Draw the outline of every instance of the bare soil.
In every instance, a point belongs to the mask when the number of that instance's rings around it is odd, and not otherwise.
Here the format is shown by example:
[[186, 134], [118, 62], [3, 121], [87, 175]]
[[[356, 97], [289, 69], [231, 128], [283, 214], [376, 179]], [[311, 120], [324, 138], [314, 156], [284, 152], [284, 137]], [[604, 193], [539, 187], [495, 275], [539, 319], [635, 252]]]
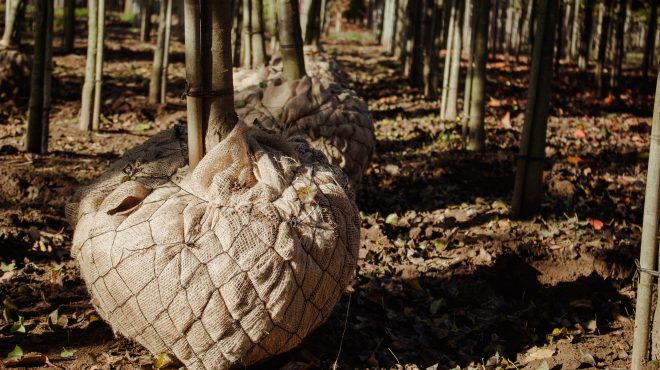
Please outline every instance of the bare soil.
[[[363, 217], [360, 267], [355, 283], [337, 306], [332, 317], [297, 348], [255, 368], [311, 369], [330, 368], [336, 360], [339, 368], [477, 368], [538, 369], [545, 361], [549, 369], [603, 368], [628, 369], [631, 347], [636, 255], [639, 247], [652, 98], [652, 81], [643, 81], [636, 70], [626, 70], [626, 87], [619, 98], [596, 99], [589, 93], [591, 85], [565, 64], [555, 80], [547, 150], [547, 193], [541, 214], [532, 220], [514, 220], [508, 215], [526, 95], [527, 66], [497, 60], [488, 67], [487, 150], [483, 153], [465, 152], [458, 122], [440, 122], [437, 102], [426, 100], [403, 79], [398, 60], [390, 57], [363, 32], [353, 31], [328, 37], [325, 47], [343, 64], [349, 83], [367, 102], [376, 120], [377, 151], [357, 198]], [[18, 344], [24, 351], [45, 354], [52, 365], [37, 361], [34, 365], [70, 368], [124, 369], [151, 368], [155, 359], [139, 346], [114, 336], [111, 329], [96, 317], [84, 284], [69, 254], [72, 232], [66, 221], [64, 207], [76, 188], [101, 174], [121, 154], [153, 134], [185, 118], [185, 105], [179, 96], [184, 87], [181, 43], [174, 43], [168, 104], [164, 107], [150, 106], [146, 100], [152, 46], [138, 43], [129, 26], [111, 18], [103, 99], [103, 118], [100, 132], [82, 132], [76, 127], [84, 65], [84, 44], [78, 43], [76, 55], [56, 55], [51, 120], [50, 155], [27, 155], [21, 150], [27, 104], [24, 95], [0, 103], [0, 268], [0, 297], [5, 318], [0, 320], [0, 355], [5, 356]], [[25, 334], [11, 324], [23, 317]]]

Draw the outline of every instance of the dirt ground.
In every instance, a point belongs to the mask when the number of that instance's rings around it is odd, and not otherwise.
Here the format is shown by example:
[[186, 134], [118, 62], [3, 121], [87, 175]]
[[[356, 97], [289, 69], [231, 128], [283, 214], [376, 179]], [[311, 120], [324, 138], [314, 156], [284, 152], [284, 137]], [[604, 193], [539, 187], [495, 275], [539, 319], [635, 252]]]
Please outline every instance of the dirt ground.
[[[527, 369], [628, 368], [631, 348], [636, 256], [639, 246], [653, 87], [652, 80], [643, 81], [635, 70], [626, 70], [626, 87], [619, 98], [595, 99], [590, 93], [592, 83], [566, 65], [555, 80], [547, 150], [547, 193], [541, 215], [528, 222], [508, 217], [516, 156], [525, 102], [527, 67], [500, 59], [488, 65], [487, 149], [483, 154], [464, 151], [458, 123], [438, 120], [438, 103], [426, 100], [403, 79], [397, 59], [389, 57], [365, 33], [353, 31], [329, 36], [324, 47], [342, 63], [352, 88], [367, 101], [376, 121], [377, 150], [357, 199], [363, 216], [359, 275], [328, 321], [308, 337], [298, 348], [256, 368], [300, 369], [329, 368], [336, 362], [340, 368], [488, 368]], [[35, 356], [35, 366], [56, 366], [69, 369], [118, 369], [151, 368], [155, 358], [138, 346], [118, 337], [95, 315], [84, 285], [69, 254], [72, 231], [65, 220], [64, 207], [76, 188], [99, 175], [121, 154], [153, 134], [185, 118], [185, 102], [179, 97], [184, 87], [181, 43], [174, 43], [168, 106], [150, 106], [146, 101], [152, 47], [139, 43], [127, 24], [110, 19], [102, 123], [100, 132], [81, 132], [76, 128], [84, 63], [84, 38], [79, 37], [75, 55], [56, 55], [51, 120], [50, 155], [32, 156], [21, 152], [28, 99], [20, 96], [0, 104], [0, 295], [3, 317], [0, 321], [0, 356], [5, 356], [18, 345], [23, 351], [47, 355], [50, 365]]]

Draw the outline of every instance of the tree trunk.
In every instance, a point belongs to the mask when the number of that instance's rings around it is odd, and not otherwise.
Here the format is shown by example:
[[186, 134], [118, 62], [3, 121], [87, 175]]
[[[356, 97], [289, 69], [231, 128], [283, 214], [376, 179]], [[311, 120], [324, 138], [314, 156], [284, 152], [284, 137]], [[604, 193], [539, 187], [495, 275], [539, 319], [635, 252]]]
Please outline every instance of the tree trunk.
[[564, 24], [563, 20], [564, 16], [564, 4], [562, 0], [558, 0], [558, 9], [556, 30], [556, 34], [554, 46], [556, 50], [554, 52], [554, 69], [559, 71], [560, 64], [560, 60], [563, 54], [563, 50], [564, 30], [563, 26]]
[[199, 25], [200, 17], [200, 4], [198, 0], [184, 0], [184, 13], [185, 23], [184, 27], [185, 45], [185, 59], [187, 90], [186, 92], [187, 110], [187, 115], [189, 166], [192, 171], [201, 160], [204, 155], [203, 104], [201, 92], [203, 88], [202, 84], [203, 74], [201, 63], [201, 34]]
[[158, 24], [158, 31], [153, 60], [151, 77], [149, 87], [148, 99], [150, 103], [162, 103], [160, 100], [162, 83], [165, 42], [166, 23], [167, 10], [164, 1], [160, 4]]
[[454, 34], [457, 29], [455, 26], [458, 15], [458, 7], [457, 0], [452, 0], [449, 4], [448, 11], [449, 9], [449, 16], [447, 24], [447, 32], [445, 54], [443, 69], [443, 81], [440, 106], [440, 115], [441, 119], [445, 119], [446, 114], [447, 102], [449, 87], [449, 81], [450, 77], [452, 52], [455, 40]]
[[530, 76], [530, 81], [526, 106], [525, 119], [520, 147], [520, 154], [518, 159], [512, 204], [512, 214], [516, 217], [530, 217], [540, 209], [543, 192], [543, 176], [547, 123], [549, 111], [550, 90], [552, 75], [552, 52], [553, 48], [557, 15], [557, 0], [540, 0], [539, 5], [538, 27], [536, 31]]
[[606, 92], [605, 87], [605, 79], [604, 70], [607, 52], [607, 42], [609, 34], [610, 11], [612, 3], [612, 0], [605, 0], [601, 10], [602, 12], [602, 18], [599, 37], [598, 56], [596, 67], [596, 75], [595, 77], [597, 85], [597, 94], [600, 98], [604, 97]]
[[95, 70], [94, 105], [92, 119], [92, 126], [93, 130], [99, 130], [100, 126], [100, 115], [102, 100], [103, 68], [104, 60], [104, 40], [105, 18], [105, 0], [98, 0], [98, 20], [97, 45], [97, 54], [95, 60], [96, 63]]
[[585, 72], [587, 71], [590, 58], [591, 51], [591, 47], [590, 43], [592, 38], [593, 22], [593, 14], [594, 4], [595, 0], [585, 0], [584, 15], [585, 13], [584, 21], [582, 27], [581, 43], [579, 48], [580, 54], [578, 60], [579, 67], [580, 71]]
[[42, 139], [44, 124], [44, 114], [46, 122], [48, 120], [47, 113], [44, 109], [45, 107], [47, 84], [46, 84], [48, 55], [48, 33], [52, 39], [52, 32], [48, 31], [49, 23], [52, 28], [53, 0], [36, 1], [34, 19], [35, 23], [34, 42], [34, 55], [32, 68], [26, 137], [25, 142], [25, 150], [31, 153], [42, 153]]
[[263, 13], [263, 0], [250, 0], [251, 4], [250, 24], [251, 34], [250, 33], [251, 54], [250, 67], [253, 68], [265, 64], [266, 59], [264, 30]]
[[406, 45], [408, 36], [409, 38], [408, 31], [409, 27], [407, 27], [408, 21], [407, 9], [408, 5], [408, 0], [398, 0], [397, 5], [398, 5], [397, 10], [396, 38], [396, 43], [394, 46], [394, 56], [400, 60], [402, 66], [405, 65], [405, 60], [408, 56], [406, 50]]
[[205, 149], [210, 150], [228, 135], [238, 121], [234, 108], [234, 100], [232, 70], [231, 41], [231, 16], [229, 0], [217, 1], [202, 2], [201, 9], [202, 51], [207, 51], [202, 53], [203, 89], [205, 97], [203, 101], [204, 107], [204, 125]]
[[62, 51], [65, 53], [69, 53], [73, 52], [74, 47], [75, 35], [75, 0], [65, 0], [64, 4], [63, 35]]
[[479, 0], [474, 0], [474, 6], [471, 17], [468, 21], [470, 30], [470, 47], [468, 48], [467, 65], [464, 88], [463, 107], [463, 112], [461, 126], [462, 124], [462, 138], [465, 142], [469, 132], [468, 127], [471, 107], [472, 93], [472, 84], [474, 77], [474, 66], [475, 42], [477, 35], [476, 31], [478, 19], [478, 13]]
[[651, 63], [651, 58], [654, 52], [655, 48], [655, 35], [657, 28], [657, 11], [658, 1], [652, 1], [650, 14], [648, 18], [648, 24], [645, 41], [644, 48], [643, 60], [642, 69], [645, 80], [648, 76]]
[[462, 39], [463, 14], [462, 14], [464, 3], [462, 2], [458, 4], [457, 16], [454, 22], [455, 31], [453, 36], [454, 40], [452, 47], [451, 66], [449, 76], [449, 89], [447, 93], [447, 99], [444, 120], [454, 121], [457, 116], [457, 107], [458, 87], [460, 74], [460, 70]]
[[167, 103], [167, 82], [168, 78], [169, 56], [171, 33], [172, 9], [172, 0], [164, 0], [166, 8], [165, 25], [165, 37], [164, 44], [163, 65], [161, 81], [161, 86], [160, 103], [165, 104]]
[[153, 0], [141, 0], [142, 2], [140, 18], [140, 42], [149, 42], [151, 30], [151, 15], [153, 7]]
[[477, 18], [474, 22], [475, 27], [475, 37], [472, 42], [473, 46], [472, 69], [470, 77], [469, 100], [469, 113], [463, 129], [464, 139], [467, 143], [467, 149], [474, 151], [482, 151], [485, 147], [484, 115], [485, 107], [485, 96], [486, 66], [488, 54], [488, 28], [489, 18], [488, 16], [490, 7], [489, 0], [475, 0], [475, 14]]
[[489, 25], [490, 27], [490, 38], [491, 36], [490, 45], [490, 51], [492, 54], [493, 58], [495, 58], [495, 54], [499, 51], [498, 48], [497, 41], [498, 37], [499, 13], [500, 12], [499, 5], [500, 0], [492, 0], [492, 7], [491, 12], [492, 16], [491, 16]]
[[[647, 176], [644, 205], [642, 234], [639, 267], [648, 270], [656, 270], [657, 266], [659, 209], [660, 201], [660, 144], [657, 138], [660, 137], [660, 75], [658, 75], [656, 85], [655, 102], [654, 106]], [[633, 348], [631, 359], [631, 370], [642, 370], [647, 360], [649, 336], [653, 286], [655, 278], [650, 274], [642, 272], [639, 277], [636, 300]], [[660, 347], [660, 308], [656, 299], [655, 315], [653, 319], [652, 335], [654, 350]], [[652, 358], [658, 358], [660, 351], [652, 350]]]
[[579, 35], [581, 20], [580, 13], [581, 15], [581, 8], [582, 0], [574, 0], [573, 16], [573, 20], [572, 22], [571, 33], [570, 50], [569, 54], [572, 60], [574, 60], [578, 57]]
[[98, 18], [98, 0], [88, 0], [88, 28], [87, 51], [87, 56], [85, 72], [85, 77], [82, 90], [81, 99], [80, 124], [79, 128], [82, 130], [90, 130], [91, 128], [93, 105], [95, 71], [97, 48]]
[[438, 50], [435, 45], [436, 37], [436, 24], [438, 21], [438, 12], [435, 0], [425, 0], [424, 33], [423, 79], [424, 85], [424, 95], [428, 98], [433, 100], [437, 99], [437, 56]]
[[625, 23], [628, 5], [628, 0], [620, 0], [618, 7], [616, 26], [615, 34], [613, 39], [614, 43], [613, 48], [614, 54], [612, 71], [610, 75], [610, 87], [614, 96], [618, 96], [621, 80], [623, 59], [624, 57], [624, 37]]
[[242, 22], [242, 13], [243, 1], [250, 1], [248, 0], [232, 0], [232, 14], [233, 19], [232, 28], [232, 45], [233, 67], [240, 67], [242, 62]]
[[17, 47], [20, 41], [20, 24], [24, 17], [26, 5], [26, 0], [12, 0], [6, 8], [7, 13], [6, 18], [7, 22], [4, 30], [2, 39], [0, 41], [0, 47], [6, 47], [13, 48]]
[[54, 31], [53, 27], [54, 17], [54, 11], [53, 0], [45, 0], [48, 12], [45, 39], [45, 49], [44, 84], [43, 88], [44, 90], [42, 123], [41, 146], [41, 153], [44, 154], [48, 152], [49, 132], [49, 116], [51, 108], [52, 75], [53, 66], [52, 62], [53, 54], [53, 37]]
[[423, 0], [410, 0], [414, 2], [413, 7], [414, 12], [413, 17], [414, 21], [412, 21], [414, 29], [414, 32], [412, 40], [412, 57], [409, 77], [411, 86], [416, 87], [421, 87], [423, 84], [423, 56], [424, 52], [423, 37], [423, 26], [424, 4]]
[[279, 29], [278, 31], [283, 64], [283, 75], [286, 80], [296, 80], [301, 78], [306, 75], [302, 45], [302, 40], [298, 9], [298, 0], [277, 0], [277, 13]]
[[303, 0], [302, 2], [303, 8], [301, 16], [301, 25], [302, 37], [305, 45], [317, 45], [320, 41], [321, 11], [321, 0]]

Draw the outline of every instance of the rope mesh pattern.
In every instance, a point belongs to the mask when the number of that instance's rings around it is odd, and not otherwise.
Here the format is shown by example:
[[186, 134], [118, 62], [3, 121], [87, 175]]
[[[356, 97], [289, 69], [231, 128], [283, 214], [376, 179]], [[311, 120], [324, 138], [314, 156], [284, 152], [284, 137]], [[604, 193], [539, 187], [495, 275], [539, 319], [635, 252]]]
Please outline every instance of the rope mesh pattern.
[[351, 188], [356, 190], [372, 156], [375, 144], [373, 121], [365, 102], [358, 97], [355, 92], [333, 83], [327, 84], [316, 78], [304, 77], [299, 80], [269, 86], [265, 88], [256, 87], [250, 88], [236, 94], [236, 100], [244, 102], [243, 106], [237, 109], [237, 113], [248, 125], [256, 125], [262, 128], [288, 137], [300, 135], [306, 137], [312, 146], [325, 154], [330, 162], [340, 167], [348, 176]]
[[359, 242], [359, 219], [343, 173], [300, 138], [285, 140], [239, 123], [229, 136], [207, 154], [192, 173], [187, 170], [186, 130], [180, 126], [154, 136], [144, 144], [131, 150], [104, 175], [79, 193], [76, 202], [67, 206], [67, 214], [75, 228], [72, 254], [76, 259], [99, 314], [119, 333], [142, 344], [155, 355], [165, 352], [173, 353], [189, 369], [223, 369], [235, 364], [250, 365], [292, 348], [326, 319], [355, 272]]

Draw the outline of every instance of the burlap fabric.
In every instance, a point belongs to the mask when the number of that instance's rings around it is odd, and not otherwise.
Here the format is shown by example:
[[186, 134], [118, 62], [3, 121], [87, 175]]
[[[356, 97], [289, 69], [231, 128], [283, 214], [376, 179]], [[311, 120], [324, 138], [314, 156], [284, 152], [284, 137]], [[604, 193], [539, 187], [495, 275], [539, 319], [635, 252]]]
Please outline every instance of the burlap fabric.
[[[281, 82], [283, 80], [282, 76], [283, 66], [280, 54], [275, 54], [271, 59], [268, 65], [252, 69], [243, 67], [234, 69], [233, 76], [234, 90], [239, 91], [252, 87], [259, 86], [263, 87]], [[334, 83], [345, 84], [346, 78], [340, 66], [335, 59], [331, 57], [320, 48], [313, 45], [306, 45], [304, 48], [304, 55], [306, 72], [308, 76], [316, 78], [327, 84]]]
[[192, 173], [186, 169], [186, 130], [180, 126], [156, 135], [144, 144], [131, 150], [104, 175], [79, 193], [78, 201], [66, 208], [75, 230], [72, 250], [99, 314], [119, 333], [140, 343], [155, 355], [165, 352], [173, 353], [188, 369], [223, 369], [236, 365], [249, 365], [290, 349], [326, 319], [355, 272], [359, 239], [359, 223], [356, 208], [342, 184], [344, 175], [301, 138], [285, 140], [240, 123], [229, 136], [207, 154]]
[[366, 104], [353, 91], [332, 83], [326, 84], [318, 79], [307, 77], [301, 79], [263, 88], [255, 87], [246, 89], [236, 94], [237, 114], [249, 125], [254, 125], [282, 134], [287, 137], [300, 135], [306, 137], [312, 146], [325, 154], [331, 163], [338, 165], [348, 175], [351, 188], [356, 189], [371, 158], [375, 144], [373, 121]]

